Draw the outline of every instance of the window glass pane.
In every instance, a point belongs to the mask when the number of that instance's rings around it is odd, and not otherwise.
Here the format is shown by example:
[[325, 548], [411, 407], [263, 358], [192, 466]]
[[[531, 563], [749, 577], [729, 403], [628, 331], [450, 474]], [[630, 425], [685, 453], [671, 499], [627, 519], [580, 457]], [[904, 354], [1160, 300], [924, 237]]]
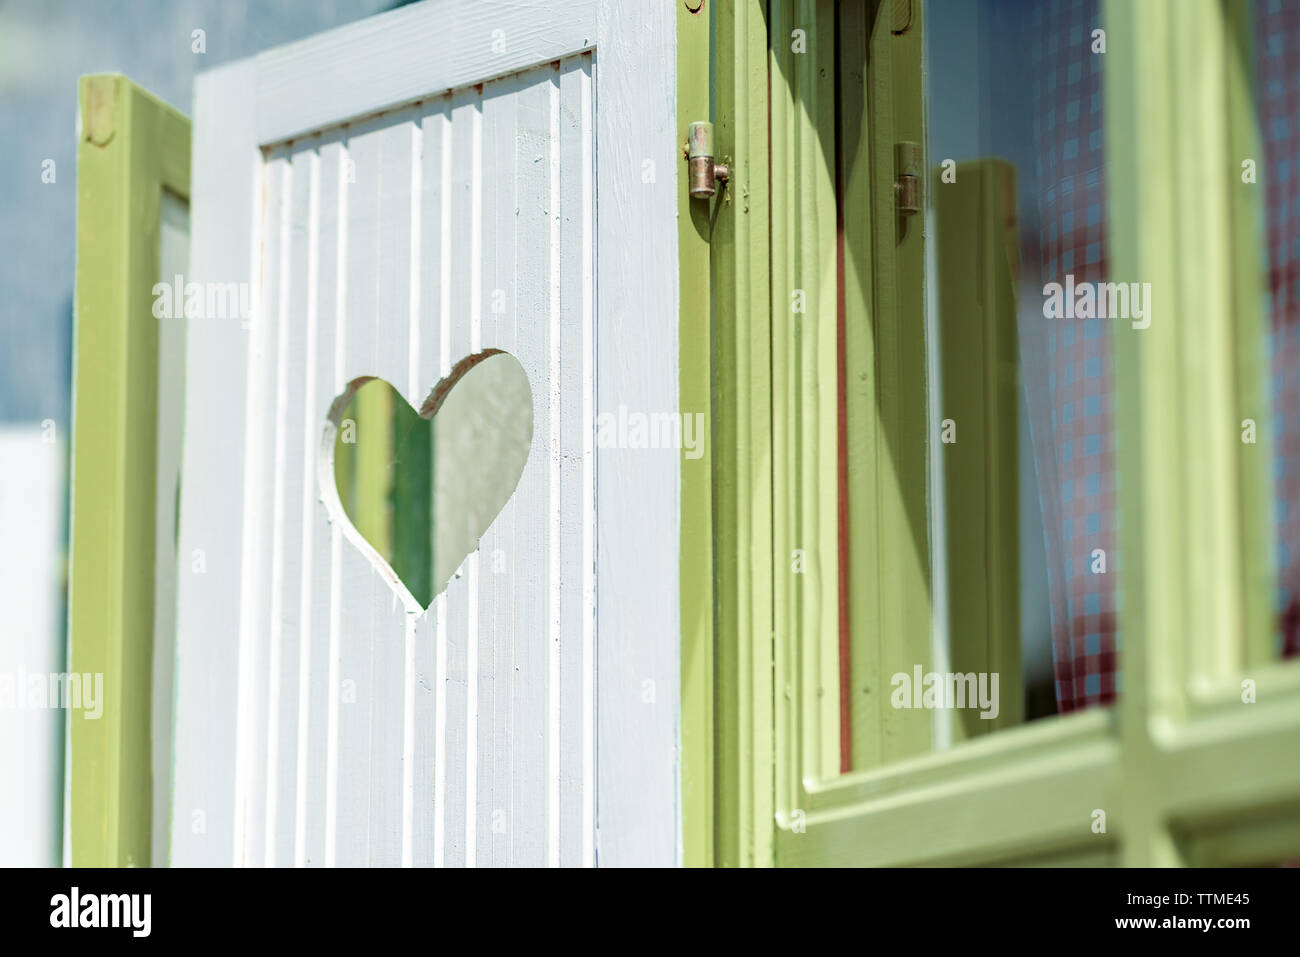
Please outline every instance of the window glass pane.
[[1270, 360], [1272, 404], [1272, 465], [1274, 489], [1274, 549], [1277, 572], [1276, 606], [1278, 614], [1273, 653], [1284, 658], [1300, 656], [1300, 3], [1265, 0], [1255, 4], [1255, 90], [1258, 127], [1265, 155], [1256, 175], [1264, 190], [1267, 255], [1271, 316], [1267, 325], [1266, 347]]
[[[936, 670], [966, 671], [989, 648], [1003, 648], [986, 660], [1016, 680], [999, 685], [1004, 709], [1023, 721], [1112, 703], [1121, 688], [1113, 345], [1119, 330], [1142, 321], [1146, 304], [1141, 286], [1109, 282], [1102, 65], [1092, 32], [1101, 25], [1099, 0], [1047, 3], [1030, 0], [927, 0], [926, 9], [930, 272], [927, 289], [938, 436], [932, 447], [932, 523], [935, 528]], [[968, 708], [948, 730], [936, 723], [936, 747], [983, 730]], [[1010, 590], [1009, 608], [995, 618], [997, 590]]]

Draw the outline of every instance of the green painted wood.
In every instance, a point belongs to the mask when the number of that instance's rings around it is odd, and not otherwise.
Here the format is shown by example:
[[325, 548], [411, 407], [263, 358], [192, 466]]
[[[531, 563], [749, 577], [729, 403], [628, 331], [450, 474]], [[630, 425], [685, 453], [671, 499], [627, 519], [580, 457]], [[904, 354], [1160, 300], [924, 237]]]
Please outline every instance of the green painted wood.
[[773, 857], [772, 750], [772, 623], [771, 424], [767, 108], [767, 31], [762, 2], [748, 0], [714, 6], [713, 105], [718, 152], [732, 168], [732, 178], [711, 216], [713, 406], [716, 665], [716, 863], [720, 865], [771, 865]]
[[372, 379], [359, 388], [343, 413], [345, 425], [336, 438], [334, 449], [334, 478], [346, 515], [393, 569], [422, 607], [428, 607], [446, 579], [436, 575], [434, 556], [437, 543], [434, 458], [435, 432], [433, 421], [421, 417], [386, 380]]
[[881, 527], [883, 508], [878, 450], [883, 438], [876, 410], [878, 382], [877, 343], [872, 329], [875, 313], [872, 238], [877, 216], [892, 217], [892, 210], [877, 209], [872, 201], [874, 186], [868, 111], [867, 48], [870, 33], [867, 3], [842, 3], [839, 12], [840, 153], [839, 168], [842, 227], [844, 354], [842, 359], [845, 388], [845, 468], [850, 491], [845, 507], [849, 534], [847, 566], [840, 575], [853, 583], [848, 594], [848, 619], [852, 638], [849, 662], [850, 767], [867, 768], [882, 764], [884, 716], [890, 690], [890, 675], [876, 639], [881, 605], [881, 579], [876, 531]]
[[[1300, 768], [1283, 757], [1300, 748], [1300, 669], [1252, 664], [1258, 629], [1268, 627], [1267, 534], [1256, 499], [1267, 500], [1257, 448], [1240, 444], [1240, 408], [1259, 408], [1260, 287], [1258, 195], [1240, 190], [1240, 157], [1258, 146], [1235, 113], [1246, 110], [1246, 7], [1216, 0], [1131, 4], [1117, 0], [1107, 6], [1107, 128], [1115, 279], [1153, 282], [1156, 309], [1150, 329], [1116, 329], [1121, 493], [1124, 685], [1120, 705], [1003, 730], [937, 754], [926, 754], [807, 786], [805, 832], [780, 831], [777, 859], [788, 864], [877, 864], [1150, 865], [1274, 863], [1300, 851]], [[1242, 667], [1256, 683], [1257, 702], [1242, 703]]]
[[1112, 807], [1121, 782], [1112, 713], [1096, 710], [1053, 721], [1039, 722], [980, 737], [951, 750], [904, 760], [871, 771], [848, 774], [815, 788], [809, 793], [805, 833], [780, 832], [779, 861], [791, 866], [984, 866], [1004, 863], [1061, 865], [1094, 862], [1099, 854], [1114, 854], [1120, 820], [1110, 818], [1106, 834], [1094, 834], [1091, 828], [1093, 809]]
[[355, 526], [364, 538], [386, 559], [393, 555], [393, 504], [392, 500], [394, 423], [393, 409], [394, 391], [380, 380], [371, 380], [358, 390], [353, 400], [355, 415], [357, 440], [354, 469]]
[[[1267, 401], [1262, 355], [1265, 303], [1260, 263], [1262, 186], [1241, 183], [1241, 160], [1263, 156], [1250, 117], [1249, 5], [1216, 0], [1135, 4], [1108, 5], [1107, 139], [1112, 157], [1110, 210], [1114, 278], [1152, 283], [1152, 315], [1149, 329], [1116, 328], [1119, 460], [1123, 579], [1123, 752], [1126, 771], [1125, 816], [1133, 823], [1123, 859], [1129, 865], [1186, 863], [1187, 835], [1234, 807], [1242, 814], [1280, 753], [1296, 752], [1300, 699], [1284, 698], [1274, 757], [1257, 747], [1266, 710], [1235, 700], [1230, 711], [1199, 718], [1195, 698], [1209, 685], [1239, 676], [1248, 662], [1258, 662], [1271, 634], [1266, 468], [1269, 444], [1243, 444], [1241, 420], [1253, 417], [1266, 437]], [[1245, 775], [1235, 799], [1174, 812], [1172, 804], [1227, 776]], [[1188, 728], [1200, 725], [1210, 739], [1196, 747], [1183, 740]]]
[[772, 725], [772, 541], [767, 104], [767, 31], [762, 0], [711, 3], [702, 16], [679, 7], [678, 112], [682, 142], [690, 121], [713, 121], [718, 161], [730, 165], [731, 180], [712, 201], [688, 199], [684, 172], [679, 178], [681, 315], [681, 408], [710, 411], [708, 455], [683, 462], [682, 559], [683, 657], [683, 836], [687, 864], [764, 865], [773, 860]]
[[924, 295], [924, 254], [919, 217], [898, 217], [894, 202], [895, 142], [924, 142], [921, 102], [921, 17], [918, 3], [906, 33], [894, 34], [890, 7], [853, 1], [840, 5], [840, 164], [844, 211], [844, 348], [849, 590], [851, 763], [858, 770], [930, 750], [932, 717], [928, 711], [895, 709], [891, 703], [891, 676], [931, 667], [927, 445], [928, 437]]
[[798, 828], [803, 814], [803, 782], [835, 774], [840, 767], [839, 736], [837, 417], [837, 338], [834, 68], [835, 64], [834, 3], [806, 0], [770, 8], [770, 91], [773, 480], [776, 817], [781, 828]]
[[[702, 441], [703, 455], [693, 460], [683, 456], [681, 471], [680, 557], [679, 561], [681, 622], [681, 778], [683, 861], [687, 866], [711, 866], [715, 861], [715, 683], [713, 529], [716, 520], [711, 484], [719, 450], [711, 440], [714, 427], [710, 413], [711, 364], [710, 347], [711, 292], [708, 203], [690, 199], [685, 162], [677, 171], [679, 275], [679, 403], [682, 413], [703, 412], [710, 421]], [[678, 140], [684, 147], [690, 122], [710, 120], [711, 28], [712, 5], [694, 15], [682, 3], [677, 12], [677, 106]]]
[[[897, 217], [893, 197], [895, 177], [894, 143], [925, 143], [922, 70], [923, 2], [912, 0], [906, 32], [894, 34], [896, 4], [876, 4], [870, 30], [866, 79], [873, 189], [872, 262], [874, 319], [872, 325], [876, 346], [876, 415], [881, 435], [875, 456], [880, 507], [878, 536], [863, 543], [858, 532], [870, 536], [870, 529], [851, 530], [851, 557], [865, 548], [880, 580], [881, 608], [875, 632], [867, 631], [879, 645], [882, 679], [918, 665], [930, 669], [931, 618], [928, 513], [928, 448], [938, 438], [929, 434], [924, 298], [925, 260], [921, 216]], [[881, 761], [887, 762], [930, 751], [933, 742], [929, 711], [892, 708], [887, 687], [878, 696]]]
[[[1160, 711], [1175, 717], [1186, 712], [1186, 686], [1237, 672], [1244, 665], [1251, 628], [1268, 627], [1269, 584], [1260, 567], [1267, 559], [1267, 531], [1257, 502], [1269, 500], [1259, 460], [1268, 457], [1267, 441], [1253, 446], [1241, 442], [1241, 419], [1266, 423], [1267, 402], [1260, 370], [1265, 304], [1258, 257], [1260, 185], [1246, 189], [1240, 180], [1240, 157], [1260, 152], [1258, 142], [1234, 142], [1230, 110], [1241, 51], [1225, 38], [1248, 28], [1228, 16], [1229, 4], [1198, 0], [1194, 18], [1164, 2], [1116, 13], [1124, 26], [1154, 33], [1155, 45], [1118, 38], [1108, 54], [1108, 82], [1138, 94], [1115, 103], [1106, 129], [1109, 142], [1134, 145], [1115, 149], [1111, 214], [1115, 277], [1152, 283], [1153, 318], [1149, 329], [1116, 328], [1120, 405], [1133, 413], [1122, 417], [1121, 468], [1121, 508], [1124, 519], [1125, 589], [1139, 600], [1126, 603], [1127, 618], [1149, 636], [1150, 668], [1141, 687]], [[1153, 181], [1142, 173], [1153, 162], [1171, 172]], [[1251, 223], [1238, 240], [1233, 224]], [[1125, 692], [1133, 675], [1125, 661]]]
[[[1267, 506], [1267, 401], [1262, 349], [1266, 303], [1262, 269], [1262, 185], [1241, 182], [1241, 159], [1262, 156], [1249, 95], [1251, 18], [1249, 4], [1204, 0], [1193, 11], [1164, 2], [1125, 11], [1121, 26], [1150, 32], [1156, 42], [1122, 42], [1111, 49], [1117, 82], [1139, 92], [1113, 113], [1108, 138], [1132, 137], [1137, 147], [1130, 155], [1117, 152], [1119, 190], [1111, 196], [1116, 270], [1150, 282], [1161, 297], [1150, 328], [1121, 334], [1118, 352], [1120, 403], [1136, 413], [1121, 420], [1121, 506], [1124, 516], [1124, 633], [1142, 638], [1125, 644], [1124, 753], [1131, 781], [1126, 793], [1135, 839], [1125, 844], [1126, 864], [1239, 862], [1256, 856], [1261, 830], [1273, 829], [1277, 858], [1295, 852], [1293, 823], [1300, 812], [1300, 785], [1291, 763], [1277, 758], [1300, 749], [1300, 694], [1284, 668], [1267, 668], [1273, 625]], [[1171, 174], [1139, 190], [1132, 178], [1149, 163], [1164, 163]], [[1254, 445], [1241, 442], [1241, 421], [1255, 417], [1262, 441]], [[1257, 703], [1242, 701], [1242, 678], [1256, 682]]]
[[393, 568], [425, 607], [429, 606], [442, 583], [434, 571], [437, 534], [435, 507], [435, 428], [431, 422], [422, 418], [396, 393], [393, 402], [393, 470], [391, 496]]
[[355, 398], [350, 405], [348, 412], [342, 417], [340, 430], [335, 442], [333, 468], [336, 487], [341, 503], [346, 514], [353, 515], [357, 513], [357, 500], [356, 496], [358, 444]]
[[940, 371], [941, 417], [954, 419], [957, 442], [933, 446], [943, 463], [943, 519], [946, 525], [947, 615], [950, 672], [999, 674], [1000, 709], [996, 718], [986, 719], [975, 709], [951, 711], [953, 742], [1023, 722], [1024, 703], [1020, 649], [1019, 418], [1020, 396], [1017, 312], [1016, 307], [1019, 239], [1016, 227], [1016, 179], [1013, 165], [996, 159], [958, 163], [955, 182], [945, 183], [932, 176]]
[[73, 866], [147, 866], [150, 862], [151, 802], [150, 729], [152, 652], [154, 636], [154, 561], [159, 321], [152, 314], [152, 286], [159, 281], [160, 208], [164, 189], [188, 200], [190, 126], [183, 115], [117, 74], [82, 77], [79, 86], [78, 198], [69, 605], [69, 670], [104, 674], [104, 711], [99, 721], [70, 719], [69, 814]]
[[[1123, 565], [1120, 664], [1122, 668], [1123, 760], [1131, 774], [1123, 798], [1124, 813], [1132, 817], [1133, 829], [1124, 845], [1124, 862], [1137, 865], [1179, 864], [1178, 850], [1159, 818], [1154, 779], [1147, 773], [1156, 752], [1144, 727], [1151, 712], [1182, 718], [1183, 641], [1183, 606], [1175, 585], [1148, 581], [1154, 561], [1176, 565], [1185, 547], [1177, 504], [1157, 498], [1150, 484], [1179, 459], [1176, 437], [1177, 398], [1149, 392], [1142, 376], [1145, 359], [1155, 358], [1160, 347], [1170, 348], [1171, 322], [1158, 323], [1154, 316], [1150, 330], [1130, 330], [1155, 341], [1152, 348], [1138, 351], [1139, 340], [1119, 329], [1115, 334], [1117, 407], [1125, 409], [1129, 425], [1116, 430]], [[1170, 29], [1168, 4], [1158, 3], [1146, 8], [1108, 6], [1108, 15], [1118, 18], [1110, 29], [1105, 89], [1107, 108], [1105, 134], [1113, 156], [1109, 184], [1112, 275], [1125, 279], [1142, 279], [1171, 290], [1170, 263], [1161, 251], [1141, 250], [1142, 244], [1173, 237], [1174, 196], [1169, 188], [1138, 191], [1130, 176], [1174, 147], [1173, 117], [1163, 109], [1174, 99], [1168, 41]], [[1118, 43], [1117, 31], [1149, 28], [1153, 64], [1145, 65], [1134, 42]], [[1143, 115], [1157, 103], [1162, 110], [1154, 115]], [[1117, 143], [1129, 143], [1129, 150], [1114, 149]], [[1168, 317], [1172, 303], [1162, 305]]]
[[[827, 263], [826, 196], [819, 166], [801, 167], [821, 114], [807, 69], [782, 53], [792, 29], [825, 26], [823, 8], [808, 4], [772, 16], [772, 313], [777, 861], [784, 864], [1085, 866], [1272, 863], [1300, 852], [1300, 767], [1279, 758], [1300, 748], [1300, 669], [1260, 663], [1261, 633], [1271, 627], [1268, 529], [1262, 525], [1266, 447], [1240, 446], [1240, 419], [1253, 409], [1262, 427], [1258, 196], [1239, 188], [1241, 150], [1258, 150], [1247, 120], [1248, 18], [1244, 3], [1197, 0], [1194, 12], [1165, 0], [1137, 5], [1115, 0], [1107, 6], [1107, 124], [1115, 279], [1153, 282], [1158, 307], [1151, 328], [1117, 334], [1121, 481], [1124, 687], [1120, 707], [1074, 714], [981, 736], [942, 753], [928, 753], [928, 736], [856, 740], [873, 709], [854, 706], [854, 758], [875, 762], [846, 775], [824, 772], [828, 734], [808, 734], [825, 715], [818, 693], [819, 659], [799, 643], [831, 647], [825, 635], [810, 639], [806, 584], [791, 585], [784, 558], [825, 509], [808, 489], [833, 467], [804, 415], [823, 400], [807, 378], [828, 324], [824, 308], [796, 321], [786, 310], [791, 279], [811, 262]], [[873, 247], [846, 242], [846, 289], [869, 290], [871, 338], [848, 336], [849, 408], [876, 412], [879, 432], [906, 415], [900, 389], [924, 380], [924, 343], [918, 355], [889, 321], [908, 315], [921, 278], [898, 260], [907, 238], [884, 227], [880, 200], [871, 203]], [[914, 10], [916, 60], [888, 59], [898, 49], [872, 34], [864, 96], [870, 137], [919, 125], [921, 103], [896, 89], [899, 71], [919, 70], [919, 10]], [[897, 554], [910, 540], [868, 508], [876, 526], [851, 542], [852, 581], [858, 583], [863, 554]], [[923, 648], [921, 631], [879, 628], [862, 640], [882, 661]], [[881, 591], [881, 620], [928, 622], [928, 611], [898, 598], [898, 571]], [[986, 460], [980, 498], [1008, 508], [1009, 486], [994, 490], [988, 470], [1006, 444], [986, 427], [977, 430]], [[924, 476], [884, 440], [864, 447], [891, 451], [874, 489], [879, 500], [902, 475]], [[964, 386], [984, 388], [1008, 353], [988, 346]], [[859, 202], [890, 183], [880, 157], [870, 191], [856, 181], [851, 163], [844, 183]], [[986, 613], [987, 654], [1010, 654], [1013, 638]], [[1009, 428], [1007, 403], [985, 393], [986, 418]], [[1257, 703], [1242, 704], [1242, 667], [1256, 683]], [[851, 76], [852, 38], [845, 38], [839, 70]], [[856, 437], [849, 461], [873, 463]], [[1010, 286], [998, 262], [989, 262], [995, 286]], [[854, 681], [869, 673], [854, 663]], [[1004, 579], [998, 601], [1012, 594]]]

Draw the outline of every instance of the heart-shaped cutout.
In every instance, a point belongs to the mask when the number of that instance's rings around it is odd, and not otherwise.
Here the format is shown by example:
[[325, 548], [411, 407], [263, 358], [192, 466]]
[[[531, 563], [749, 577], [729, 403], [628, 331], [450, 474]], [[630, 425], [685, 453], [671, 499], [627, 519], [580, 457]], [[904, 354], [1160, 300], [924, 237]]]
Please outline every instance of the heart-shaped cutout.
[[324, 437], [321, 480], [325, 501], [335, 521], [341, 521], [348, 537], [424, 610], [445, 588], [513, 494], [524, 469], [531, 444], [533, 424], [532, 394], [525, 371], [513, 356], [494, 349], [468, 356], [437, 384], [418, 411], [385, 380], [372, 377], [355, 378], [331, 406]]

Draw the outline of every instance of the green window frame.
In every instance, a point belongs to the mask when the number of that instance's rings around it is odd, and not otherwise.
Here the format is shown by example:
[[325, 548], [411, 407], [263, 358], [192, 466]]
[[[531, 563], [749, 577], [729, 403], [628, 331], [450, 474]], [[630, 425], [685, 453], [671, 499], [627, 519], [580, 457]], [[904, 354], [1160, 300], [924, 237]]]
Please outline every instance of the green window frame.
[[[834, 51], [836, 4], [823, 0], [717, 2], [696, 13], [679, 6], [679, 123], [711, 118], [733, 182], [709, 205], [681, 196], [682, 398], [710, 408], [712, 435], [704, 465], [683, 463], [683, 798], [686, 863], [704, 865], [1225, 865], [1266, 863], [1300, 855], [1300, 764], [1284, 758], [1300, 752], [1300, 666], [1273, 662], [1267, 442], [1242, 444], [1240, 420], [1268, 421], [1263, 358], [1259, 187], [1240, 182], [1241, 159], [1261, 156], [1251, 103], [1251, 4], [1246, 0], [1103, 0], [1107, 143], [1124, 145], [1109, 157], [1113, 273], [1152, 282], [1168, 320], [1115, 338], [1121, 492], [1124, 688], [1117, 705], [1010, 727], [931, 752], [929, 721], [909, 722], [876, 688], [900, 660], [928, 663], [931, 615], [926, 504], [927, 381], [921, 244], [895, 234], [892, 143], [924, 141], [921, 71], [922, 2], [840, 4], [842, 50]], [[1016, 583], [989, 579], [975, 648], [993, 670], [1008, 663]], [[943, 369], [944, 389], [976, 389], [986, 413], [975, 439], [986, 464], [1007, 449], [1006, 409], [985, 375], [963, 385]], [[846, 611], [853, 631], [851, 741], [840, 739], [839, 562], [846, 556], [853, 581]], [[848, 498], [848, 548], [839, 548], [838, 364], [844, 356], [846, 457], [856, 494]], [[828, 152], [836, 69], [842, 72], [840, 134], [868, 142], [869, 162], [841, 167]], [[846, 202], [871, 214], [844, 228], [844, 342], [837, 317], [836, 173]], [[1015, 499], [988, 465], [978, 494], [990, 510]], [[1005, 547], [1015, 525], [995, 520], [982, 547]], [[1255, 681], [1256, 702], [1242, 703], [1245, 679]], [[805, 312], [792, 310], [792, 290], [803, 289]], [[1105, 832], [1094, 832], [1095, 810], [1105, 811]], [[803, 30], [804, 52], [792, 50], [794, 30]]]
[[151, 862], [152, 765], [151, 732], [152, 678], [155, 612], [159, 322], [153, 315], [153, 287], [160, 279], [161, 216], [164, 190], [188, 203], [190, 183], [190, 124], [188, 118], [119, 74], [82, 76], [79, 86], [80, 132], [78, 144], [77, 246], [68, 624], [70, 672], [104, 674], [104, 699], [99, 720], [69, 719], [68, 823], [72, 866], [148, 866]]

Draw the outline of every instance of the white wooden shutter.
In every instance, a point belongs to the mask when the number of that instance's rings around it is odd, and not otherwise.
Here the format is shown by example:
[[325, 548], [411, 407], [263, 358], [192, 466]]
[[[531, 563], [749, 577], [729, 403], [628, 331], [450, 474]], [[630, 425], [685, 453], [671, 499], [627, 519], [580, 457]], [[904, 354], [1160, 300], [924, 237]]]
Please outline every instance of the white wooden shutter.
[[[677, 411], [677, 354], [673, 6], [609, 0], [498, 3], [442, 0], [401, 9], [203, 75], [196, 86], [191, 280], [253, 283], [253, 316], [190, 320], [179, 559], [176, 746], [172, 855], [174, 864], [505, 865], [671, 864], [678, 860], [678, 458], [593, 447], [600, 410]], [[521, 361], [533, 391], [533, 445], [517, 490], [463, 569], [426, 613], [394, 582], [340, 514], [321, 457], [330, 405], [356, 376], [382, 376], [417, 407], [460, 358], [487, 348], [505, 349]], [[508, 571], [492, 575], [485, 560], [501, 548]], [[642, 182], [646, 159], [657, 165], [656, 182]], [[502, 289], [504, 312], [486, 305]]]

